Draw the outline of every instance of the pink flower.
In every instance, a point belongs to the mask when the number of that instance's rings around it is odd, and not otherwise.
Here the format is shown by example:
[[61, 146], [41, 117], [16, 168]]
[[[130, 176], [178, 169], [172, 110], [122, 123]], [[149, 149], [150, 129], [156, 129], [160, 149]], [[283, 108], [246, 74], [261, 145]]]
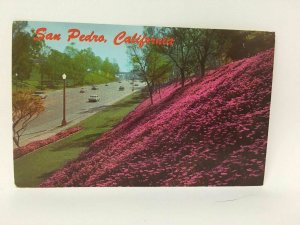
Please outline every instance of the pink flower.
[[171, 84], [162, 88], [161, 93], [154, 93], [154, 105], [149, 105], [149, 99], [145, 100], [130, 113], [113, 129], [99, 137], [90, 147], [88, 151], [81, 154], [79, 158], [69, 163], [42, 183], [42, 187], [69, 186], [197, 186], [252, 185], [262, 184], [266, 151], [271, 90], [273, 58], [274, 50], [269, 50], [252, 57], [231, 63], [209, 72], [201, 80], [194, 78], [194, 82], [187, 84], [184, 89], [179, 88], [179, 85]]
[[82, 129], [81, 127], [77, 126], [78, 127], [73, 127], [66, 130], [60, 132], [52, 136], [42, 140], [34, 141], [26, 145], [15, 149], [14, 152], [14, 159], [18, 158], [28, 153], [36, 150], [44, 146], [54, 142], [58, 140], [68, 136]]

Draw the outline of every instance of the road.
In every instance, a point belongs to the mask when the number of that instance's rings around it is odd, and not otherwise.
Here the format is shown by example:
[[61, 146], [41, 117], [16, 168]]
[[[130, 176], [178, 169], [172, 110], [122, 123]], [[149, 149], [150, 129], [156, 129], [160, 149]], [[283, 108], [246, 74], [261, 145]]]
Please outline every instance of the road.
[[[116, 82], [109, 83], [107, 87], [103, 84], [95, 85], [100, 89], [96, 90], [91, 90], [91, 86], [87, 86], [74, 88], [66, 88], [66, 119], [69, 124], [72, 120], [78, 122], [90, 116], [108, 106], [133, 93], [132, 89], [133, 85], [128, 81], [121, 81], [122, 83]], [[54, 130], [60, 130], [63, 128], [60, 128], [63, 114], [63, 90], [58, 90], [47, 93], [47, 97], [44, 101], [45, 111], [41, 113], [38, 117], [29, 124], [21, 139], [21, 146], [41, 136], [46, 136]], [[91, 95], [97, 95], [100, 97], [100, 101], [96, 102], [88, 102], [88, 97]], [[144, 86], [142, 82], [135, 81], [139, 85], [134, 89], [137, 90]], [[122, 91], [119, 91], [120, 85], [126, 88]], [[85, 93], [80, 93], [81, 88], [85, 88]]]

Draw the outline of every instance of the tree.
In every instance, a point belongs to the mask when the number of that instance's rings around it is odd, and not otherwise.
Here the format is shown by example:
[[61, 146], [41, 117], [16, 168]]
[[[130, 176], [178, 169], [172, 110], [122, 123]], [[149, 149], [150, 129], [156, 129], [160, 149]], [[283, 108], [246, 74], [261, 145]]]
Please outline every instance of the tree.
[[194, 72], [198, 73], [202, 76], [204, 76], [206, 67], [207, 66], [207, 62], [210, 56], [211, 56], [215, 53], [217, 46], [218, 43], [216, 42], [217, 34], [215, 30], [203, 29], [192, 29], [190, 30], [191, 40], [192, 38], [193, 51], [192, 58], [195, 58], [196, 63], [191, 65], [191, 66], [195, 66], [195, 70]]
[[273, 32], [249, 31], [241, 31], [235, 30], [237, 31], [227, 30], [218, 30], [218, 36], [219, 46], [223, 45], [222, 51], [227, 58], [231, 60], [236, 60], [252, 56], [259, 52], [272, 48], [274, 48], [275, 37]]
[[25, 131], [29, 123], [35, 119], [40, 113], [44, 111], [44, 107], [42, 99], [36, 96], [32, 96], [32, 93], [28, 91], [18, 91], [13, 93], [13, 127], [13, 140], [15, 144], [19, 147], [20, 138], [23, 134]]
[[13, 75], [18, 74], [18, 79], [22, 80], [30, 78], [30, 74], [34, 64], [34, 60], [41, 57], [43, 53], [43, 49], [45, 45], [43, 41], [34, 41], [34, 31], [29, 32], [25, 30], [29, 22], [23, 21], [18, 21], [13, 23], [12, 40], [12, 71]]
[[41, 67], [40, 70], [42, 75], [43, 73], [43, 78], [47, 80], [55, 81], [56, 80], [60, 80], [63, 73], [67, 73], [68, 75], [68, 71], [66, 71], [70, 65], [69, 65], [68, 61], [70, 61], [69, 57], [65, 54], [58, 51], [52, 49], [46, 61], [45, 61], [41, 63]]
[[135, 72], [146, 82], [151, 104], [153, 104], [153, 93], [155, 89], [155, 86], [166, 80], [168, 76], [172, 69], [172, 65], [164, 56], [157, 52], [154, 48], [150, 46], [146, 46], [142, 48], [138, 48], [135, 44], [131, 46], [128, 46], [128, 53], [130, 56], [131, 62], [133, 66]]
[[117, 63], [111, 63], [107, 57], [104, 61], [99, 57], [95, 55], [91, 48], [84, 49], [80, 50], [76, 49], [73, 43], [66, 47], [63, 53], [59, 51], [52, 49], [46, 60], [41, 64], [41, 71], [49, 80], [53, 81], [60, 80], [63, 73], [66, 73], [68, 76], [68, 81], [72, 80], [74, 85], [78, 85], [98, 83], [106, 82], [110, 81], [115, 80], [115, 74], [119, 72], [119, 67]]
[[271, 48], [274, 48], [275, 41], [275, 37], [274, 33], [270, 32], [264, 32], [256, 31], [252, 31], [247, 33], [245, 47], [248, 52], [248, 57], [253, 55], [259, 52], [264, 51]]
[[111, 63], [108, 58], [104, 58], [106, 59], [102, 62], [101, 67], [100, 67], [102, 72], [104, 72], [104, 74], [114, 75], [119, 72], [119, 68], [118, 64], [114, 63]]
[[163, 45], [157, 46], [158, 51], [165, 55], [167, 55], [173, 62], [178, 69], [180, 74], [181, 80], [181, 86], [183, 87], [185, 83], [186, 77], [187, 75], [190, 71], [191, 66], [190, 65], [193, 48], [193, 44], [192, 40], [191, 31], [193, 29], [187, 28], [161, 28], [157, 33], [163, 36], [170, 36], [174, 38], [175, 40], [173, 45], [169, 46], [165, 45], [164, 47]]
[[72, 67], [73, 71], [69, 73], [73, 74], [74, 79], [76, 83], [81, 85], [84, 84], [85, 77], [90, 75], [93, 74], [99, 74], [100, 69], [101, 71], [102, 60], [100, 57], [95, 55], [91, 48], [86, 48], [88, 49], [83, 49], [79, 51], [78, 52], [74, 57], [71, 57], [73, 66]]

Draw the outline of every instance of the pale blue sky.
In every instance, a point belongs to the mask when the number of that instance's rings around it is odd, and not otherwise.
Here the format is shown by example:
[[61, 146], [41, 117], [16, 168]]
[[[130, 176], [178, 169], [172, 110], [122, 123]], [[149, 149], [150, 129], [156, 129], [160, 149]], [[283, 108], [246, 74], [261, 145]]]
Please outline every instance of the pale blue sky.
[[[59, 51], [63, 52], [66, 46], [73, 42], [75, 43], [75, 47], [78, 49], [92, 48], [93, 52], [98, 56], [99, 56], [103, 59], [107, 56], [111, 61], [114, 60], [119, 64], [120, 71], [125, 72], [130, 70], [131, 68], [126, 51], [126, 44], [117, 45], [119, 46], [113, 44], [113, 38], [120, 32], [125, 30], [128, 35], [132, 35], [135, 33], [142, 34], [143, 26], [114, 25], [93, 24], [77, 23], [46, 22], [28, 22], [28, 29], [36, 29], [40, 27], [46, 27], [48, 32], [61, 34], [61, 39], [58, 41], [53, 41], [46, 40], [45, 43], [50, 47]], [[106, 43], [92, 42], [79, 42], [78, 39], [73, 39], [73, 41], [67, 42], [68, 33], [68, 29], [75, 28], [80, 30], [82, 35], [83, 34], [89, 35], [93, 30], [94, 33], [99, 35], [103, 34], [107, 41]]]

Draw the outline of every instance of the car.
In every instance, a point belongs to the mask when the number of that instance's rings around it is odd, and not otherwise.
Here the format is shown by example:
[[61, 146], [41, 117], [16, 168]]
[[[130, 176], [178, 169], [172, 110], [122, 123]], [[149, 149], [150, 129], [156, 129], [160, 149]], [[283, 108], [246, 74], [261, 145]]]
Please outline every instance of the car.
[[106, 82], [105, 86], [109, 86], [108, 85]]
[[45, 99], [47, 96], [44, 91], [38, 90], [36, 91], [32, 94], [32, 96], [36, 96], [42, 98], [40, 99]]
[[100, 89], [96, 86], [92, 86], [91, 90], [97, 90]]
[[139, 86], [136, 82], [134, 85], [135, 86]]
[[120, 81], [118, 81], [118, 83], [123, 83]]
[[119, 91], [124, 91], [125, 88], [122, 86], [120, 86], [119, 89]]
[[89, 102], [96, 102], [100, 101], [100, 99], [98, 95], [91, 95], [88, 99]]
[[80, 93], [85, 93], [85, 89], [83, 88], [81, 88]]

